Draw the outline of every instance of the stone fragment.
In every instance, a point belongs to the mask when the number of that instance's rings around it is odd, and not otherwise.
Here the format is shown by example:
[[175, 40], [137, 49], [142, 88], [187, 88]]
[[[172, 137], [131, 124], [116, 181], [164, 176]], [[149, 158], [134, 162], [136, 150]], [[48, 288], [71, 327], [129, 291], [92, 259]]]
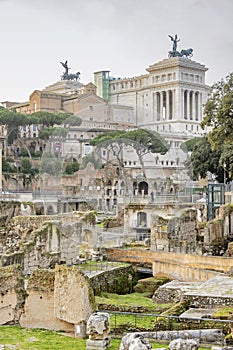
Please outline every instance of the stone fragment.
[[168, 348], [171, 350], [197, 350], [198, 348], [198, 343], [193, 339], [182, 339], [178, 338], [180, 339], [176, 339], [172, 341], [171, 341]]
[[152, 348], [150, 343], [149, 340], [145, 339], [144, 336], [136, 333], [127, 333], [122, 339], [119, 350], [145, 350], [150, 349]]
[[110, 318], [108, 313], [93, 313], [89, 318], [87, 324], [87, 334], [89, 335], [89, 339], [94, 340], [101, 340], [107, 338], [110, 330]]

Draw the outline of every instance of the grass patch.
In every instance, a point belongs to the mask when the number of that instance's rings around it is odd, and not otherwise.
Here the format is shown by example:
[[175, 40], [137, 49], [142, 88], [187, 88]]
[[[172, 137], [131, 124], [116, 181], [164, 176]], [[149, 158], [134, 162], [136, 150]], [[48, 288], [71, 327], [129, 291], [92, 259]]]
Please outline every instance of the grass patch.
[[233, 307], [229, 307], [225, 306], [225, 307], [220, 308], [216, 310], [216, 311], [212, 316], [213, 318], [220, 319], [229, 319], [233, 320]]
[[136, 308], [137, 310], [141, 309], [141, 312], [156, 313], [160, 313], [170, 308], [174, 304], [158, 304], [154, 303], [151, 299], [145, 296], [140, 293], [133, 293], [124, 295], [120, 295], [111, 293], [102, 293], [102, 296], [96, 296], [95, 300], [97, 305], [99, 305], [103, 310], [103, 306], [107, 306], [109, 310], [122, 311], [126, 310], [131, 309], [132, 313]]
[[[16, 326], [0, 326], [0, 344], [9, 345], [5, 350], [12, 350], [14, 345], [16, 350], [65, 350], [63, 349], [70, 350], [78, 349], [81, 350], [86, 350], [86, 339], [77, 339], [67, 336], [51, 331], [40, 329], [29, 329], [23, 328]], [[118, 350], [120, 345], [121, 339], [117, 339], [111, 338], [111, 345], [109, 350]], [[161, 347], [168, 348], [168, 345], [163, 343], [156, 343], [152, 342], [152, 349], [161, 348]], [[199, 348], [199, 350], [207, 350], [207, 348]]]

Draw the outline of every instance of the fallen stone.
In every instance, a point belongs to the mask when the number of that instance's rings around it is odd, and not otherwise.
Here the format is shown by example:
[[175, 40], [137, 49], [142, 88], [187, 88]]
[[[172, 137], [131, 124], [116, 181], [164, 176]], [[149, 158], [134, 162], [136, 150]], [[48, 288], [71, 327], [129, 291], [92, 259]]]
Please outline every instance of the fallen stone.
[[198, 342], [193, 339], [176, 339], [172, 341], [171, 341], [168, 347], [171, 350], [197, 350], [198, 348]]

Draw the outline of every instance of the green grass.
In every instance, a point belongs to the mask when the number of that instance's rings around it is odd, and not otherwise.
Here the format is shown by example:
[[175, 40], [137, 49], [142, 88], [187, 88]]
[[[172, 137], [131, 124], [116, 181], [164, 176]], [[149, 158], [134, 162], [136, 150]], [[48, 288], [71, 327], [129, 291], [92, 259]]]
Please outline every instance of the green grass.
[[166, 310], [172, 306], [174, 304], [158, 304], [154, 303], [151, 299], [142, 295], [142, 293], [133, 293], [124, 295], [120, 295], [111, 293], [103, 293], [102, 296], [96, 296], [95, 298], [97, 305], [103, 304], [106, 305], [112, 305], [111, 310], [114, 310], [114, 306], [117, 308], [126, 309], [130, 307], [133, 311], [134, 306], [136, 308], [141, 307], [143, 310], [143, 312], [152, 313], [160, 313]]
[[[0, 326], [0, 344], [6, 345], [6, 344], [10, 345], [5, 350], [13, 350], [11, 349], [20, 350], [61, 350], [72, 350], [76, 349], [81, 350], [86, 350], [86, 339], [75, 339], [71, 337], [60, 334], [56, 332], [39, 329], [28, 329], [22, 328], [15, 326]], [[111, 338], [111, 345], [109, 350], [118, 350], [120, 345], [121, 340]], [[160, 347], [168, 347], [168, 345], [159, 343], [152, 343], [152, 350]], [[207, 348], [199, 348], [199, 350], [207, 350]], [[12, 346], [16, 346], [13, 348]]]
[[110, 312], [110, 318], [111, 332], [114, 334], [122, 334], [125, 332], [146, 331], [153, 331], [154, 327], [155, 317], [153, 316], [142, 317], [140, 314], [135, 315], [125, 314], [111, 314]]

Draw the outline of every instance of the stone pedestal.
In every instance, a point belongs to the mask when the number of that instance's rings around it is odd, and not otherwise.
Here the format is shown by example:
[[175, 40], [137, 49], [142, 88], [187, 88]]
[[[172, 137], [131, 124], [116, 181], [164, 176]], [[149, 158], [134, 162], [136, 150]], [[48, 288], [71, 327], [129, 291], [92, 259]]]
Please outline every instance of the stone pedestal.
[[84, 339], [86, 336], [86, 321], [82, 321], [78, 324], [74, 325], [74, 328], [75, 338], [79, 338]]
[[106, 350], [110, 345], [111, 338], [110, 337], [106, 337], [105, 339], [98, 340], [94, 340], [88, 339], [86, 345], [86, 350]]

